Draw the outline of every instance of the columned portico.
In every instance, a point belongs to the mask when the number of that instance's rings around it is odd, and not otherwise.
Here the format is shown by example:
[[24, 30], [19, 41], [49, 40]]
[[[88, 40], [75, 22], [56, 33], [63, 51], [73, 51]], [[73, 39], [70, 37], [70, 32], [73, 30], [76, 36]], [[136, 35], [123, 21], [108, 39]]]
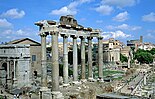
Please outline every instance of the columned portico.
[[59, 91], [59, 69], [58, 54], [58, 32], [52, 32], [50, 33], [52, 37], [52, 91]]
[[85, 79], [85, 71], [86, 73], [85, 68], [85, 38], [84, 37], [80, 37], [81, 39], [81, 79]]
[[88, 71], [89, 79], [92, 79], [93, 77], [92, 64], [92, 37], [87, 37], [88, 41]]
[[98, 37], [98, 68], [99, 78], [102, 79], [103, 79], [103, 69], [102, 71], [103, 67], [103, 46], [102, 41], [103, 37]]
[[62, 35], [63, 39], [63, 74], [64, 84], [68, 84], [68, 45], [67, 40], [68, 42], [68, 36], [66, 35]]
[[[63, 71], [64, 83], [67, 84], [68, 82], [68, 49], [67, 40], [68, 36], [72, 37], [73, 39], [73, 81], [78, 81], [78, 61], [77, 44], [77, 38], [79, 37], [81, 40], [81, 79], [84, 80], [86, 79], [86, 70], [85, 61], [86, 63], [85, 56], [85, 38], [89, 39], [88, 40], [88, 54], [89, 78], [93, 78], [92, 67], [92, 38], [94, 37], [98, 37], [98, 60], [99, 74], [99, 78], [101, 78], [102, 80], [103, 76], [102, 69], [103, 63], [102, 38], [100, 32], [100, 30], [90, 28], [86, 28], [78, 24], [76, 20], [71, 16], [63, 16], [60, 18], [60, 22], [57, 22], [49, 20], [45, 20], [34, 23], [40, 27], [40, 32], [49, 32], [52, 38], [52, 62], [51, 60], [52, 66], [52, 95], [55, 95], [59, 93], [59, 70], [58, 51], [58, 34], [60, 34], [63, 38], [63, 65], [64, 63]], [[42, 43], [45, 43], [45, 41], [42, 41]]]
[[72, 36], [73, 40], [73, 79], [74, 81], [78, 81], [78, 63], [77, 56], [78, 58], [77, 53], [77, 37], [76, 36]]

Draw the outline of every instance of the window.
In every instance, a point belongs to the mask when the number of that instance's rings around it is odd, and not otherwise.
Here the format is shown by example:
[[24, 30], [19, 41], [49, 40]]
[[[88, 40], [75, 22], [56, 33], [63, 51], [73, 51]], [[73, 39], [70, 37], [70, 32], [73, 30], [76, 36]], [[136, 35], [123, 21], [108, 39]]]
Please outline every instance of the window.
[[36, 55], [32, 55], [32, 61], [36, 61]]

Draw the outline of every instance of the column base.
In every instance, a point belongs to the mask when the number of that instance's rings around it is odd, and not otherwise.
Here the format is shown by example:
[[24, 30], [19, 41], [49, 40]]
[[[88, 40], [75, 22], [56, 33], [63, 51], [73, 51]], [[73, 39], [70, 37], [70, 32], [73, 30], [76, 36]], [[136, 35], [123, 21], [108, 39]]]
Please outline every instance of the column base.
[[64, 99], [64, 98], [63, 94], [59, 91], [52, 91], [52, 99]]
[[90, 77], [88, 79], [89, 82], [96, 82], [96, 80], [94, 78]]
[[81, 79], [81, 83], [82, 81], [83, 83], [88, 81], [86, 80], [88, 79]]
[[71, 84], [64, 84], [61, 86], [66, 87], [67, 87]]
[[103, 82], [105, 81], [101, 78], [98, 78], [97, 81], [99, 82]]
[[41, 87], [39, 96], [40, 98], [38, 99], [52, 99], [51, 90], [49, 88], [45, 87]]
[[72, 81], [73, 85], [80, 85], [82, 83], [78, 81], [73, 81], [73, 83]]

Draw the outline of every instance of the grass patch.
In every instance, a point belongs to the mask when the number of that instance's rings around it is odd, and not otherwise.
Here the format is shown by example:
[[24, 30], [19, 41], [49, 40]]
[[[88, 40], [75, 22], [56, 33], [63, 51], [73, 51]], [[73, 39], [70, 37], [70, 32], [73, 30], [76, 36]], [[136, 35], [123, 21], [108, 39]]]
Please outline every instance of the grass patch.
[[104, 70], [103, 72], [103, 76], [112, 76], [114, 74], [124, 74], [124, 72], [122, 71], [108, 70]]

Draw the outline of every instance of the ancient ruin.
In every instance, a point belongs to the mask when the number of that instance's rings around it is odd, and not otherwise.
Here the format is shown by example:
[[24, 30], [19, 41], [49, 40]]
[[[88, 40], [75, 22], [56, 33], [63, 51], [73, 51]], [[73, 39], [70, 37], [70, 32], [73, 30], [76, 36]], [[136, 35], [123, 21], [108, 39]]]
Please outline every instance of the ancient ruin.
[[84, 27], [78, 24], [77, 20], [74, 19], [73, 16], [69, 15], [65, 16], [61, 16], [60, 21], [61, 22], [57, 22], [48, 20], [44, 20], [36, 22], [35, 25], [39, 26], [39, 32], [41, 39], [42, 59], [41, 58], [42, 64], [41, 63], [42, 67], [42, 87], [40, 91], [41, 92], [40, 97], [41, 95], [41, 99], [46, 99], [45, 96], [46, 98], [49, 94], [49, 90], [47, 87], [47, 73], [46, 68], [47, 70], [46, 61], [46, 37], [47, 35], [51, 35], [52, 41], [52, 61], [51, 59], [52, 65], [52, 97], [58, 98], [62, 98], [61, 94], [59, 90], [59, 71], [58, 52], [58, 36], [62, 36], [63, 38], [63, 48], [64, 52], [63, 57], [64, 67], [63, 73], [64, 84], [68, 84], [68, 61], [67, 40], [70, 36], [73, 40], [73, 80], [75, 83], [78, 82], [78, 77], [77, 52], [77, 38], [80, 38], [81, 40], [81, 80], [86, 80], [85, 71], [86, 73], [85, 60], [85, 39], [88, 39], [88, 59], [89, 75], [89, 79], [93, 79], [92, 74], [92, 49], [91, 45], [93, 37], [97, 37], [98, 39], [98, 65], [99, 71], [98, 69], [99, 79], [102, 81], [103, 76], [102, 71], [103, 61], [102, 40], [103, 38], [101, 34], [101, 31], [97, 29], [87, 28]]

